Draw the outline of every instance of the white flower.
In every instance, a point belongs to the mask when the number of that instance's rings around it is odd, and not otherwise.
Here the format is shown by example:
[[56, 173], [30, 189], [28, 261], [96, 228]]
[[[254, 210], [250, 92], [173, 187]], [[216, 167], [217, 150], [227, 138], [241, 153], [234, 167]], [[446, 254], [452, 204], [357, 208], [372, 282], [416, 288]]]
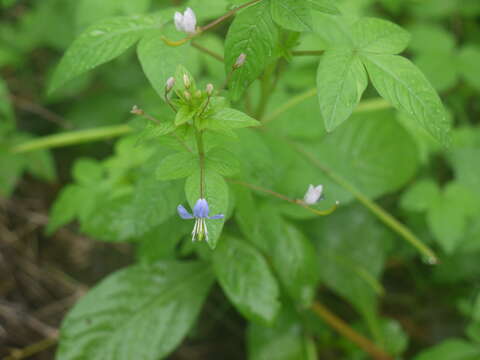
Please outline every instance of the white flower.
[[314, 186], [310, 184], [306, 193], [305, 194], [304, 198], [304, 202], [309, 205], [313, 205], [317, 203], [321, 199], [323, 190], [323, 185]]
[[181, 31], [190, 34], [192, 34], [196, 32], [196, 24], [197, 22], [195, 14], [191, 8], [187, 8], [183, 14], [183, 15], [179, 12], [175, 12], [174, 19], [175, 25], [178, 31]]

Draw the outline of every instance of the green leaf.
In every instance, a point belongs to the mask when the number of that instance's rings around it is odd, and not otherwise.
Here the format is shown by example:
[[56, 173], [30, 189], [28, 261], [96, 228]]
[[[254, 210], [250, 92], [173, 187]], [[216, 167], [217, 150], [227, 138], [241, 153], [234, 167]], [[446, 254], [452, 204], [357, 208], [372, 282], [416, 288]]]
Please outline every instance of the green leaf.
[[449, 339], [437, 345], [422, 352], [413, 359], [415, 360], [477, 360], [480, 356], [480, 347], [461, 339]]
[[276, 23], [286, 29], [299, 32], [312, 30], [311, 22], [312, 22], [309, 5], [307, 2], [295, 0], [270, 0], [272, 18]]
[[449, 133], [450, 127], [447, 119], [445, 110], [438, 95], [425, 77], [408, 59], [394, 55], [390, 55], [364, 54], [362, 57], [373, 84], [381, 96], [391, 102], [393, 106], [405, 112], [411, 116], [435, 138], [444, 145], [448, 145], [449, 141]]
[[319, 11], [323, 13], [335, 15], [339, 15], [341, 13], [340, 12], [336, 6], [335, 1], [333, 0], [306, 0], [306, 1], [310, 7], [314, 10]]
[[309, 343], [304, 333], [301, 322], [293, 310], [289, 308], [283, 308], [273, 326], [265, 326], [261, 324], [253, 323], [248, 324], [247, 335], [248, 360], [303, 360], [318, 359], [317, 356], [310, 357]]
[[413, 59], [414, 62], [425, 75], [437, 91], [444, 91], [454, 86], [458, 80], [458, 71], [457, 67], [451, 65], [457, 63], [457, 57], [456, 53], [452, 51], [452, 52], [422, 53]]
[[421, 180], [412, 185], [402, 196], [400, 204], [402, 208], [411, 211], [417, 211], [419, 212], [426, 211], [439, 196], [440, 192], [438, 185], [431, 179], [424, 179], [426, 180]]
[[[205, 198], [209, 204], [210, 216], [218, 214], [226, 214], [228, 207], [229, 200], [228, 195], [228, 187], [223, 177], [212, 170], [207, 168], [205, 171]], [[200, 189], [200, 171], [195, 171], [187, 180], [185, 186], [185, 194], [192, 210], [197, 200], [201, 198]], [[212, 250], [216, 248], [218, 240], [221, 234], [225, 219], [216, 219], [208, 220], [207, 218], [206, 222], [208, 229], [208, 233], [209, 237], [207, 241]]]
[[157, 179], [162, 180], [167, 180], [178, 179], [182, 178], [187, 177], [197, 170], [199, 166], [199, 160], [197, 155], [192, 153], [185, 152], [182, 152], [170, 155], [169, 155], [162, 159], [159, 164], [156, 170], [156, 175]]
[[165, 357], [177, 347], [194, 323], [213, 281], [212, 272], [203, 262], [160, 262], [152, 266], [137, 265], [119, 271], [109, 276], [97, 285], [75, 305], [64, 320], [60, 332], [60, 342], [56, 359], [61, 360], [83, 359], [128, 360], [134, 359], [155, 360]]
[[224, 148], [217, 147], [207, 152], [205, 162], [207, 167], [209, 167], [221, 175], [226, 176], [233, 176], [237, 174], [240, 170], [240, 164], [236, 156], [229, 151]]
[[268, 1], [262, 1], [242, 11], [237, 15], [229, 29], [225, 42], [225, 61], [227, 74], [231, 73], [232, 67], [241, 53], [247, 56], [244, 65], [232, 73], [230, 83], [230, 95], [234, 101], [238, 100], [246, 89], [255, 79], [259, 77], [266, 66], [273, 58], [275, 45], [277, 40], [278, 32], [270, 14], [270, 7]]
[[236, 129], [247, 127], [261, 126], [261, 123], [253, 118], [242, 112], [241, 111], [229, 108], [221, 108], [216, 111], [204, 121], [203, 126], [204, 128], [217, 131]]
[[178, 110], [175, 117], [175, 124], [176, 126], [180, 126], [192, 120], [194, 117], [196, 110], [197, 109], [193, 109], [188, 105], [182, 105]]
[[75, 162], [72, 172], [73, 179], [79, 184], [82, 185], [97, 184], [101, 181], [104, 176], [104, 170], [101, 164], [97, 160], [89, 158], [78, 158]]
[[51, 153], [47, 150], [40, 150], [25, 154], [26, 158], [26, 171], [40, 179], [49, 182], [55, 181], [57, 175], [56, 172], [54, 160]]
[[352, 113], [354, 109], [358, 104], [363, 93], [368, 83], [366, 72], [359, 58], [352, 49], [335, 49], [327, 50], [321, 59], [317, 72], [317, 87], [320, 110], [325, 123], [326, 130], [330, 132], [347, 119]]
[[356, 47], [363, 52], [368, 52], [384, 54], [396, 54], [402, 52], [407, 46], [410, 40], [410, 36], [409, 33], [397, 25], [388, 21], [374, 18], [362, 18], [352, 25], [352, 35]]
[[280, 307], [279, 296], [279, 290], [277, 282], [270, 270], [266, 261], [260, 253], [252, 246], [245, 242], [232, 238], [226, 238], [218, 247], [214, 253], [213, 259], [214, 267], [219, 283], [229, 299], [241, 313], [251, 321], [258, 321], [266, 323], [272, 323]]
[[459, 70], [466, 82], [478, 91], [480, 91], [480, 74], [478, 70], [478, 66], [480, 62], [480, 47], [475, 46], [471, 45], [468, 45], [462, 48], [458, 56], [459, 66]]
[[334, 214], [330, 215], [327, 220], [318, 225], [314, 234], [318, 250], [320, 273], [322, 280], [337, 293], [351, 302], [360, 313], [366, 318], [369, 324], [376, 320], [376, 297], [384, 292], [379, 280], [384, 264], [388, 245], [391, 240], [391, 235], [384, 227], [379, 225], [376, 221], [367, 211], [356, 206], [352, 207], [337, 210]]
[[129, 16], [127, 17], [122, 17], [107, 19], [91, 26], [77, 38], [69, 48], [61, 60], [54, 74], [49, 87], [49, 92], [53, 92], [68, 81], [94, 68], [119, 56], [138, 41], [145, 32], [161, 27], [161, 23], [158, 17], [152, 16]]
[[0, 76], [0, 124], [3, 130], [5, 126], [9, 129], [13, 129], [15, 124], [14, 115], [10, 99], [10, 95], [6, 84]]
[[161, 31], [152, 31], [145, 35], [140, 41], [137, 48], [137, 53], [143, 70], [148, 79], [160, 97], [164, 97], [166, 81], [170, 77], [175, 75], [177, 69], [177, 65], [181, 64], [190, 69], [195, 69], [197, 57], [194, 49], [186, 44], [182, 46], [175, 47], [169, 46], [160, 38], [164, 36], [169, 38], [175, 36], [174, 30], [169, 27]]
[[49, 216], [49, 222], [46, 229], [46, 232], [49, 236], [62, 226], [74, 220], [78, 214], [78, 202], [81, 201], [85, 194], [80, 186], [76, 185], [68, 185], [62, 189], [51, 209]]

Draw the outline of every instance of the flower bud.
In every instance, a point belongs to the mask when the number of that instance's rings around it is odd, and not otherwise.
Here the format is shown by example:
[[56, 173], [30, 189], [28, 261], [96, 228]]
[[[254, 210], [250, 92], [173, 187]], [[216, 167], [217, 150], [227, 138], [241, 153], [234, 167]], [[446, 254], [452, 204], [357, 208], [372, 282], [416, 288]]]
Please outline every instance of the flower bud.
[[179, 12], [175, 12], [174, 18], [174, 22], [177, 30], [183, 32], [190, 34], [194, 34], [196, 31], [196, 24], [197, 22], [195, 14], [191, 8], [187, 8], [183, 14]]
[[322, 185], [315, 186], [311, 185], [310, 184], [304, 197], [304, 202], [308, 205], [313, 205], [317, 203], [318, 201], [322, 199], [323, 187]]
[[170, 77], [166, 82], [165, 90], [167, 93], [171, 91], [175, 84], [175, 79], [174, 77]]
[[247, 55], [245, 53], [241, 53], [236, 60], [236, 61], [233, 66], [233, 69], [237, 69], [244, 65], [245, 61], [246, 61]]
[[143, 115], [144, 113], [145, 112], [136, 105], [134, 105], [131, 110], [130, 113], [136, 115]]
[[185, 90], [183, 94], [186, 100], [189, 101], [190, 101], [192, 97], [190, 92], [186, 90]]
[[211, 96], [213, 94], [214, 88], [213, 84], [210, 83], [206, 85], [206, 92], [208, 96]]
[[202, 92], [200, 90], [196, 90], [194, 95], [196, 99], [197, 98], [201, 98], [202, 96]]
[[191, 81], [188, 75], [186, 74], [184, 74], [183, 77], [183, 81], [185, 88], [189, 89], [191, 85]]

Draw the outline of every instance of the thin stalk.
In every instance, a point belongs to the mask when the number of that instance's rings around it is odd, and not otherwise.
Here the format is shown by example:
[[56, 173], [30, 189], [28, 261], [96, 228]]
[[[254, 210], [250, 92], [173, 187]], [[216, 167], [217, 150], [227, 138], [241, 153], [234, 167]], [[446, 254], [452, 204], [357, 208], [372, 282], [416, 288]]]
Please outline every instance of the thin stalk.
[[370, 340], [357, 332], [320, 302], [316, 301], [312, 304], [311, 310], [339, 333], [354, 343], [367, 353], [371, 355], [374, 360], [394, 360], [394, 358], [389, 355]]
[[52, 338], [47, 338], [38, 342], [28, 346], [22, 349], [14, 350], [11, 351], [11, 355], [4, 357], [3, 360], [19, 360], [27, 358], [46, 350], [52, 347], [57, 343], [58, 339], [57, 337], [50, 337]]
[[113, 138], [132, 132], [132, 129], [127, 125], [119, 125], [115, 126], [109, 126], [92, 129], [75, 131], [63, 133], [47, 136], [22, 143], [11, 148], [10, 151], [14, 153], [23, 153], [43, 149], [54, 148], [77, 144]]
[[270, 98], [276, 85], [277, 81], [272, 81], [272, 76], [275, 71], [277, 65], [277, 61], [268, 67], [265, 72], [261, 80], [261, 91], [260, 100], [257, 108], [256, 115], [256, 119], [261, 119], [263, 116], [268, 104]]
[[194, 41], [192, 41], [191, 44], [193, 47], [205, 53], [215, 59], [223, 63], [224, 61], [224, 60], [223, 56], [214, 52], [207, 48], [206, 48]]
[[293, 204], [298, 205], [308, 210], [317, 215], [322, 216], [330, 215], [332, 213], [337, 209], [339, 204], [338, 202], [328, 210], [318, 210], [314, 208], [307, 205], [303, 200], [299, 199], [292, 199], [284, 195], [269, 189], [259, 186], [247, 183], [242, 181], [229, 179], [228, 181], [232, 183], [240, 185], [258, 191], [263, 192]]
[[200, 198], [205, 199], [205, 154], [203, 140], [203, 131], [195, 130], [199, 159], [200, 173]]
[[290, 53], [294, 56], [319, 56], [324, 54], [324, 50], [299, 50], [297, 51], [293, 51]]

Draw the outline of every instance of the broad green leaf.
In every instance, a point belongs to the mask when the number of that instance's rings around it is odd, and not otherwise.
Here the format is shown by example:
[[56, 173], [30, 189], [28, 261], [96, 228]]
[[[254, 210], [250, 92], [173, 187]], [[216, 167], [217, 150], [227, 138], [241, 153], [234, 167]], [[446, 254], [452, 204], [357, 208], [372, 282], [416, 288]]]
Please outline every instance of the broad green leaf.
[[434, 88], [438, 91], [444, 91], [454, 86], [458, 80], [458, 71], [457, 67], [451, 65], [457, 63], [457, 56], [455, 52], [451, 51], [452, 52], [422, 53], [415, 57], [413, 61], [418, 68], [423, 72]]
[[289, 308], [282, 308], [274, 325], [269, 327], [256, 323], [249, 323], [247, 330], [247, 338], [248, 360], [309, 360], [318, 359], [315, 353], [310, 355], [309, 341], [306, 336], [300, 320], [293, 310]]
[[392, 103], [392, 105], [408, 114], [414, 118], [435, 138], [444, 145], [448, 145], [449, 141], [449, 125], [444, 108], [439, 97], [432, 86], [421, 72], [407, 59], [399, 56], [393, 55], [364, 54], [362, 58], [366, 67], [373, 84], [381, 96]]
[[197, 155], [192, 153], [185, 152], [182, 152], [170, 155], [169, 155], [162, 159], [158, 165], [156, 171], [156, 175], [157, 179], [162, 180], [168, 180], [184, 178], [189, 176], [199, 168], [199, 160]]
[[206, 264], [198, 262], [175, 262], [160, 262], [152, 266], [138, 265], [121, 270], [109, 276], [97, 285], [75, 305], [64, 320], [60, 332], [60, 340], [56, 360], [90, 359], [117, 360], [129, 360], [133, 359], [156, 360], [165, 357], [177, 347], [194, 323], [213, 281], [211, 270]]
[[60, 227], [74, 220], [78, 214], [78, 204], [85, 195], [83, 189], [77, 185], [68, 185], [62, 189], [50, 210], [49, 218], [49, 222], [46, 229], [46, 233], [49, 235], [56, 231]]
[[352, 27], [352, 34], [356, 48], [364, 52], [368, 52], [386, 54], [396, 54], [402, 52], [407, 46], [410, 40], [410, 36], [408, 32], [404, 30], [399, 26], [388, 21], [374, 18], [360, 18]]
[[476, 360], [480, 358], [480, 347], [476, 344], [472, 344], [464, 340], [460, 339], [449, 339], [422, 352], [413, 359], [416, 360]]
[[214, 253], [213, 260], [215, 272], [222, 288], [225, 292], [227, 296], [241, 313], [251, 321], [259, 321], [265, 323], [272, 323], [280, 307], [279, 296], [279, 289], [277, 281], [271, 272], [267, 263], [263, 257], [254, 247], [243, 241], [238, 240], [234, 238], [227, 238], [221, 242]]
[[78, 158], [75, 162], [72, 172], [73, 179], [79, 184], [82, 185], [97, 184], [103, 179], [104, 175], [104, 170], [101, 165], [97, 160], [89, 158]]
[[[210, 211], [210, 216], [218, 214], [226, 214], [229, 202], [228, 193], [228, 187], [223, 177], [214, 171], [207, 168], [205, 171], [205, 198], [208, 202]], [[200, 171], [195, 171], [187, 180], [185, 186], [185, 193], [191, 208], [193, 208], [198, 199], [201, 197], [200, 188]], [[216, 219], [208, 220], [207, 218], [206, 222], [208, 229], [208, 243], [211, 248], [215, 249], [218, 241], [221, 234], [225, 219]], [[192, 223], [192, 229], [194, 224]]]
[[359, 58], [353, 50], [344, 48], [335, 49], [327, 50], [321, 59], [317, 72], [317, 84], [318, 98], [320, 106], [320, 111], [324, 120], [327, 131], [332, 131], [349, 117], [358, 104], [363, 93], [368, 83], [366, 72], [364, 67]]
[[419, 54], [424, 53], [434, 54], [437, 53], [449, 53], [455, 50], [455, 37], [449, 32], [439, 25], [428, 24], [428, 23], [417, 22], [412, 26], [408, 28], [408, 29], [412, 36], [409, 48], [414, 52]]
[[311, 23], [312, 21], [308, 2], [295, 0], [270, 0], [272, 18], [276, 23], [286, 29], [299, 32], [312, 30]]
[[335, 15], [339, 15], [340, 13], [336, 5], [334, 0], [306, 0], [306, 1], [310, 7], [314, 10], [319, 11], [323, 13]]
[[426, 211], [439, 196], [440, 192], [438, 185], [431, 179], [424, 179], [426, 180], [421, 180], [413, 184], [402, 196], [400, 204], [402, 208], [411, 211], [417, 211], [419, 212]]
[[480, 62], [480, 47], [471, 45], [467, 45], [460, 50], [459, 57], [459, 70], [466, 82], [478, 91], [480, 91], [480, 73], [478, 69]]
[[258, 238], [254, 240], [256, 245], [263, 249], [266, 255], [270, 257], [274, 268], [280, 279], [287, 293], [295, 303], [302, 307], [309, 307], [314, 299], [319, 278], [319, 268], [314, 246], [296, 227], [291, 224], [284, 221], [279, 214], [277, 207], [270, 205], [256, 211], [259, 225]]
[[207, 167], [209, 167], [221, 175], [226, 176], [233, 176], [237, 174], [240, 170], [240, 165], [239, 161], [234, 154], [224, 148], [217, 147], [207, 152], [205, 162]]
[[141, 36], [150, 30], [160, 28], [162, 24], [159, 18], [154, 16], [130, 16], [126, 17], [122, 17], [107, 19], [91, 26], [77, 38], [69, 48], [61, 60], [54, 74], [49, 87], [49, 92], [53, 92], [68, 81], [94, 68], [115, 58], [120, 55], [137, 42]]
[[173, 36], [174, 30], [167, 26], [164, 30], [152, 31], [145, 35], [140, 41], [137, 48], [137, 52], [143, 71], [155, 90], [162, 97], [164, 97], [166, 81], [170, 77], [175, 75], [179, 63], [190, 69], [196, 69], [196, 62], [197, 58], [193, 48], [186, 44], [182, 46], [174, 47], [166, 45], [161, 39], [162, 36], [168, 37]]
[[221, 108], [216, 111], [208, 118], [204, 122], [204, 128], [216, 131], [221, 130], [239, 129], [240, 128], [258, 126], [262, 124], [253, 118], [242, 112], [241, 111], [229, 108]]
[[317, 245], [320, 270], [320, 275], [323, 282], [337, 293], [351, 302], [354, 306], [366, 319], [370, 326], [376, 319], [376, 297], [382, 294], [383, 290], [378, 278], [382, 271], [386, 257], [386, 251], [391, 240], [391, 234], [382, 226], [366, 211], [357, 206], [337, 210], [334, 214], [330, 215], [327, 220], [321, 222], [316, 228], [313, 235]]
[[229, 29], [225, 42], [225, 55], [226, 73], [229, 74], [238, 57], [242, 53], [246, 55], [246, 61], [240, 68], [233, 72], [230, 82], [230, 95], [233, 100], [238, 100], [246, 89], [256, 78], [260, 76], [268, 63], [272, 60], [277, 39], [277, 30], [270, 14], [270, 5], [268, 1], [262, 1], [243, 10], [237, 15]]

